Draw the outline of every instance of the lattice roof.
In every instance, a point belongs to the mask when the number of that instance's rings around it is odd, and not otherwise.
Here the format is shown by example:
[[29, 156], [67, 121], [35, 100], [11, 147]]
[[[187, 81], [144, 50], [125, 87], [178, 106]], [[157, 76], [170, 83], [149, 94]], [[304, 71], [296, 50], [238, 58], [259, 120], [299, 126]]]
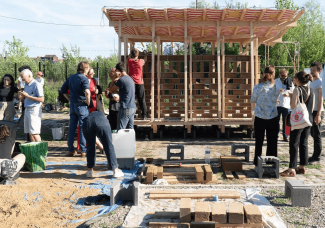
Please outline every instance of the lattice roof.
[[121, 23], [121, 36], [127, 36], [131, 41], [142, 42], [151, 41], [152, 33], [152, 28], [154, 28], [155, 36], [159, 36], [161, 41], [176, 42], [184, 42], [185, 23], [187, 26], [187, 37], [191, 36], [194, 42], [213, 41], [217, 40], [217, 23], [219, 23], [220, 33], [220, 37], [225, 37], [225, 42], [235, 42], [242, 43], [249, 42], [250, 36], [250, 23], [253, 22], [253, 31], [254, 37], [259, 37], [259, 43], [273, 43], [282, 41], [282, 37], [288, 29], [297, 25], [297, 21], [304, 11], [304, 10], [297, 11], [285, 9], [281, 10], [269, 9], [223, 9], [219, 10], [213, 9], [175, 9], [171, 8], [165, 9], [131, 9], [115, 9], [103, 8], [103, 11], [109, 20], [109, 25], [114, 27], [118, 35], [119, 31], [119, 26]]

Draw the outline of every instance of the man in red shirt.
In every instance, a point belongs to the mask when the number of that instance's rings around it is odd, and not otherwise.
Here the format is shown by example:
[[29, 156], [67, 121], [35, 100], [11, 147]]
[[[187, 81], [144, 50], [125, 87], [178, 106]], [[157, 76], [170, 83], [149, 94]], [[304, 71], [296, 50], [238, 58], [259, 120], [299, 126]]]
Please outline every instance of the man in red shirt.
[[144, 59], [139, 59], [139, 50], [135, 49], [132, 49], [128, 59], [127, 60], [129, 71], [129, 75], [133, 80], [135, 84], [135, 94], [139, 103], [140, 109], [141, 107], [142, 115], [143, 119], [146, 120], [147, 118], [147, 109], [145, 99], [145, 92], [143, 76], [143, 64], [144, 66], [146, 59], [147, 61], [147, 57], [146, 54]]

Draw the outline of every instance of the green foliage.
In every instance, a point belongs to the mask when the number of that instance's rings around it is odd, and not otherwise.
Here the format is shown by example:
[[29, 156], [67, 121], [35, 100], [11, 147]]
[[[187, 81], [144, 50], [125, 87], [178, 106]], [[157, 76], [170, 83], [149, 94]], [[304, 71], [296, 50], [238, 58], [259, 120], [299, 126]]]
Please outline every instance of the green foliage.
[[[216, 0], [215, 1], [211, 3], [206, 1], [207, 0], [202, 0], [198, 1], [197, 5], [196, 6], [196, 1], [192, 1], [189, 6], [191, 8], [204, 9], [202, 8], [219, 9], [221, 8], [219, 4], [218, 4]], [[224, 8], [235, 9], [240, 9], [247, 8], [248, 3], [247, 2], [243, 3], [239, 2], [235, 2], [232, 0], [227, 1], [227, 0], [225, 1], [226, 7]]]
[[275, 7], [278, 9], [284, 9], [297, 10], [300, 8], [293, 2], [295, 1], [289, 0], [276, 0], [275, 3]]

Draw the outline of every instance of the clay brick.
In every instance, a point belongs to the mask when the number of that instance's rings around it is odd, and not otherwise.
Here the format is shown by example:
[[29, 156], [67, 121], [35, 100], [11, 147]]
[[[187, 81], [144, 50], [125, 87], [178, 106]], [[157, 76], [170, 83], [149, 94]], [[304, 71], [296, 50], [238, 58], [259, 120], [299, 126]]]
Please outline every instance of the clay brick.
[[204, 166], [205, 180], [208, 181], [212, 181], [212, 177], [213, 173], [210, 165], [206, 165]]
[[200, 222], [209, 221], [210, 213], [209, 202], [196, 202], [195, 205], [195, 220], [196, 222]]
[[180, 203], [180, 222], [190, 222], [191, 220], [191, 198], [181, 198]]
[[227, 215], [226, 204], [224, 203], [213, 203], [212, 206], [211, 211], [212, 217], [212, 221], [217, 222], [215, 223], [226, 224], [227, 222]]
[[243, 166], [241, 161], [237, 162], [225, 162], [224, 160], [223, 165], [222, 167], [225, 173], [226, 171], [235, 172], [242, 172], [243, 170], [242, 166], [243, 168]]
[[195, 172], [196, 180], [198, 181], [202, 181], [203, 183], [204, 179], [204, 174], [203, 170], [201, 166], [195, 166]]
[[157, 167], [157, 179], [163, 179], [163, 167]]
[[243, 224], [244, 222], [244, 215], [243, 204], [239, 203], [229, 203], [228, 210], [228, 218], [229, 224]]
[[244, 210], [246, 218], [248, 224], [261, 224], [262, 222], [262, 214], [258, 207], [259, 206], [254, 205], [250, 204], [252, 205], [246, 205], [244, 206]]

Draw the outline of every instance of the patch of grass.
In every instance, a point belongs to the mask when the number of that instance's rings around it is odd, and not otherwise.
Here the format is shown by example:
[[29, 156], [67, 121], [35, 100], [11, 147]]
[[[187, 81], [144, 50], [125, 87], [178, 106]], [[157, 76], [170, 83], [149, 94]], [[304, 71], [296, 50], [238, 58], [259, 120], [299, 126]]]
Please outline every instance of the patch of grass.
[[306, 167], [310, 169], [320, 169], [323, 167], [319, 164], [314, 164], [312, 165], [307, 165]]
[[287, 156], [285, 155], [278, 155], [278, 157], [281, 161], [285, 161]]
[[308, 173], [310, 174], [302, 174], [307, 177], [314, 175], [312, 174]]
[[313, 212], [309, 209], [305, 209], [305, 213], [309, 215]]
[[99, 227], [104, 228], [108, 228], [108, 226], [104, 223], [103, 223], [99, 225], [101, 226]]
[[280, 193], [276, 190], [268, 190], [267, 192], [275, 194], [279, 194]]
[[286, 199], [284, 198], [274, 198], [272, 201], [273, 203], [278, 204], [286, 204]]
[[285, 164], [281, 163], [280, 166], [282, 168], [286, 168], [290, 165], [289, 164]]

